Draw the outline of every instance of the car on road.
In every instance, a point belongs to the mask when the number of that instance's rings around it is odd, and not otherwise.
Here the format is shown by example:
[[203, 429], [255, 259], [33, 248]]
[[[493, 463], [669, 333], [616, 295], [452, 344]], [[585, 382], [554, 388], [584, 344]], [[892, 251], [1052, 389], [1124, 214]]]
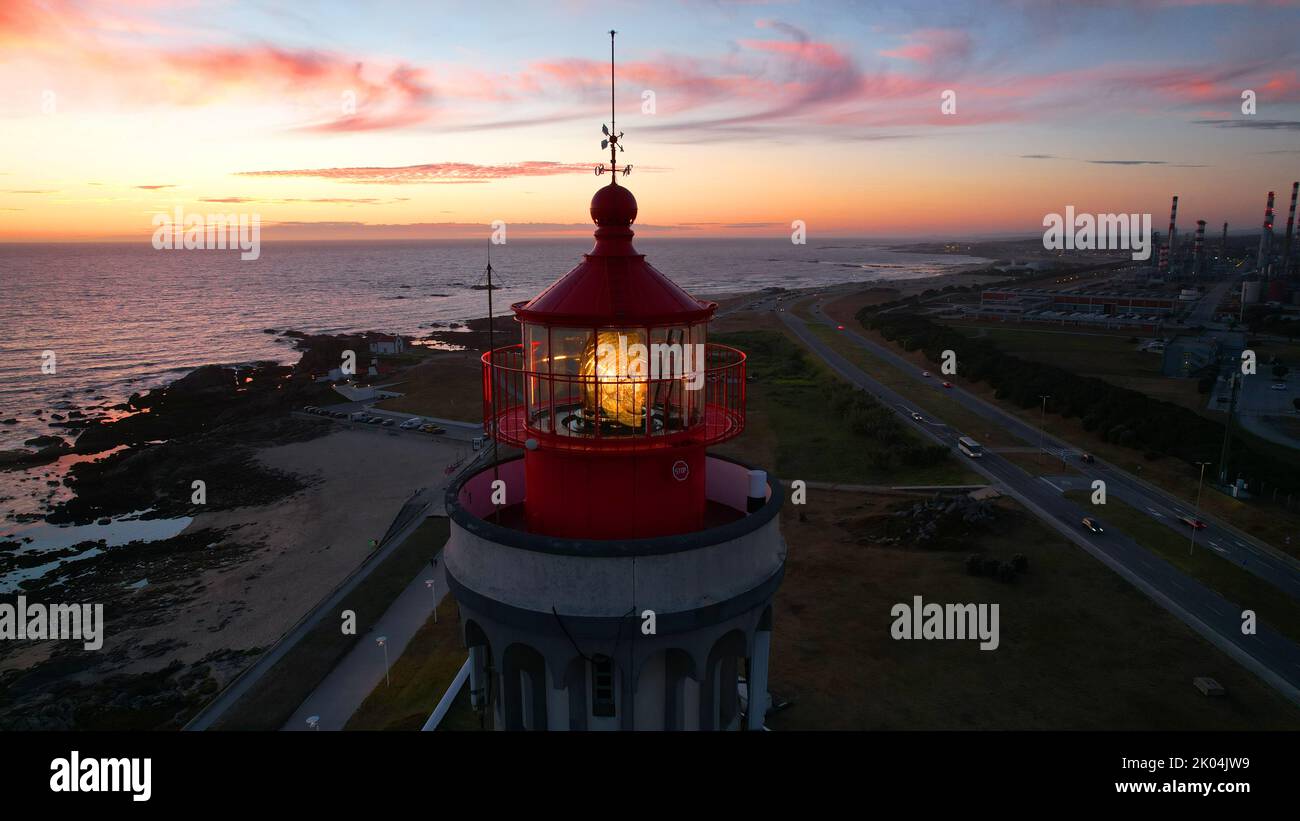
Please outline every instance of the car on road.
[[1085, 463], [1090, 464], [1094, 463], [1094, 457], [1089, 453], [1084, 452], [1079, 455], [1080, 460]]
[[382, 426], [387, 427], [393, 427], [395, 423], [394, 420], [389, 419], [381, 421]]
[[953, 388], [953, 384], [951, 382], [945, 381], [942, 383], [942, 387], [946, 389], [950, 389]]
[[400, 424], [400, 428], [404, 430], [409, 430], [419, 428], [422, 424], [422, 420], [417, 418], [413, 418], [405, 421]]
[[1191, 516], [1182, 516], [1178, 518], [1181, 522], [1195, 530], [1205, 529], [1208, 525], [1203, 521]]
[[915, 421], [920, 422], [924, 422], [924, 417], [919, 413], [915, 412], [911, 414], [911, 418]]
[[1275, 383], [1270, 386], [1271, 390], [1281, 391], [1285, 391], [1288, 387], [1286, 383]]
[[381, 418], [372, 416], [365, 420], [367, 424], [376, 425], [382, 423], [383, 420]]
[[931, 377], [931, 373], [928, 371], [923, 371], [921, 374], [922, 377], [927, 378]]
[[1100, 533], [1104, 532], [1100, 521], [1092, 517], [1084, 517], [1082, 520], [1083, 527], [1093, 533]]
[[433, 424], [425, 424], [420, 427], [421, 431], [434, 435], [441, 435], [446, 433], [446, 429], [440, 426]]

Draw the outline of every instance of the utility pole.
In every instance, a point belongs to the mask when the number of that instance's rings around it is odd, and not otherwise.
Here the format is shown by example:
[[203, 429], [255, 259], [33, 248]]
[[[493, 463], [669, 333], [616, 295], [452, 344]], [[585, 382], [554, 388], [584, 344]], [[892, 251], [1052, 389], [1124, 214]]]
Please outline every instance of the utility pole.
[[1195, 512], [1191, 526], [1191, 538], [1189, 548], [1189, 556], [1194, 553], [1195, 537], [1199, 521], [1199, 506], [1205, 468], [1211, 462], [1196, 462], [1200, 467], [1200, 477], [1198, 481], [1198, 488], [1196, 497]]
[[1228, 467], [1230, 454], [1233, 422], [1237, 397], [1237, 392], [1240, 375], [1234, 372], [1229, 378], [1230, 399], [1227, 419], [1221, 453], [1219, 478], [1220, 476], [1220, 485], [1229, 485]]
[[1039, 395], [1042, 402], [1040, 414], [1040, 450], [1046, 455], [1045, 442], [1045, 411], [1046, 401], [1050, 398], [1050, 395]]

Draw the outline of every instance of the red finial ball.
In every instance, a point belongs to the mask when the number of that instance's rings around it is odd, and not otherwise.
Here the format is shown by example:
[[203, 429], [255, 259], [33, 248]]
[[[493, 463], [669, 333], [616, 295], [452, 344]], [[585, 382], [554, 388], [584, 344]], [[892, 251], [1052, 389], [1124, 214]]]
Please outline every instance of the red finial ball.
[[607, 186], [599, 189], [593, 197], [590, 206], [591, 217], [597, 225], [614, 227], [629, 226], [635, 221], [638, 209], [635, 197], [627, 188], [612, 182]]

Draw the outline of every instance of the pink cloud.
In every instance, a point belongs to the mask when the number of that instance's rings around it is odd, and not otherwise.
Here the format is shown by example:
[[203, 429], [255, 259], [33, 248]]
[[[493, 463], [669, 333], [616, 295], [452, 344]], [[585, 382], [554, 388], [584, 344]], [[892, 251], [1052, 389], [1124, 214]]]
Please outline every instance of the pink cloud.
[[973, 49], [972, 39], [966, 32], [953, 29], [938, 29], [933, 28], [914, 31], [908, 35], [908, 42], [897, 48], [879, 52], [881, 56], [902, 59], [928, 65], [953, 62], [965, 62], [970, 56]]
[[407, 184], [430, 183], [450, 184], [481, 183], [499, 179], [550, 176], [573, 173], [592, 173], [593, 163], [562, 163], [550, 161], [527, 161], [495, 165], [483, 165], [449, 162], [396, 167], [351, 167], [237, 172], [239, 176], [254, 177], [304, 177], [328, 179], [342, 182], [368, 184]]

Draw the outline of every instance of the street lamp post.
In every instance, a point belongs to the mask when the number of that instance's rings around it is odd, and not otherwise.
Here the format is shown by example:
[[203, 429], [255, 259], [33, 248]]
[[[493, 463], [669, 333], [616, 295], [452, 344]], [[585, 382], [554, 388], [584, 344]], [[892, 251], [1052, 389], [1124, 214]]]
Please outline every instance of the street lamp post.
[[430, 589], [433, 601], [433, 620], [436, 625], [438, 622], [438, 616], [437, 609], [438, 599], [436, 593], [436, 580], [433, 578], [429, 578], [425, 580], [426, 588]]
[[1194, 549], [1196, 532], [1197, 528], [1196, 523], [1199, 522], [1199, 505], [1205, 468], [1211, 462], [1197, 462], [1201, 469], [1196, 498], [1195, 511], [1191, 528], [1191, 538], [1189, 548], [1189, 556], [1193, 554]]
[[1045, 411], [1046, 401], [1050, 398], [1050, 395], [1039, 395], [1042, 402], [1040, 413], [1040, 450], [1046, 455], [1045, 442]]
[[387, 640], [386, 636], [381, 636], [376, 639], [378, 645], [383, 649], [384, 659], [386, 686], [391, 686], [391, 682], [389, 674], [389, 665], [387, 649]]

